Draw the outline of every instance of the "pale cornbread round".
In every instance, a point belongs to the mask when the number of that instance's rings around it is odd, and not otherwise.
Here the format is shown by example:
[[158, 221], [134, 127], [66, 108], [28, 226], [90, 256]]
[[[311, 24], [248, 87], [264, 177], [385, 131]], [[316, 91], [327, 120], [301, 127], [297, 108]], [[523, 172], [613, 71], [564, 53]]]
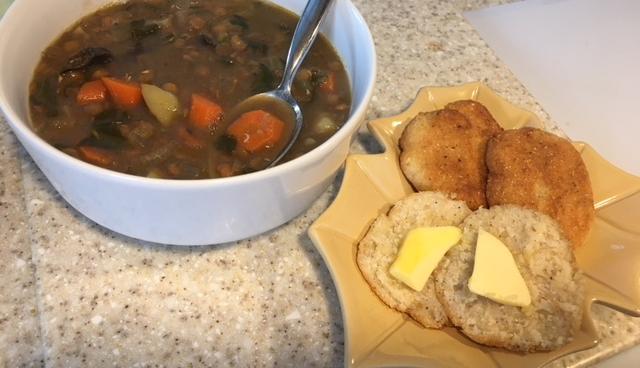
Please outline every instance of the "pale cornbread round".
[[435, 192], [421, 192], [412, 194], [396, 203], [387, 214], [382, 214], [374, 221], [369, 230], [358, 245], [357, 254], [357, 263], [362, 274], [372, 289], [385, 304], [401, 312], [407, 313], [424, 327], [433, 328], [440, 328], [449, 324], [447, 317], [435, 294], [433, 275], [429, 279], [424, 287], [419, 293], [393, 277], [389, 272], [389, 268], [396, 258], [399, 250], [405, 237], [410, 230], [423, 226], [438, 226], [459, 225], [471, 212], [463, 201], [452, 200], [443, 194]]
[[[581, 274], [577, 268], [570, 243], [563, 235], [558, 224], [547, 215], [513, 205], [505, 205], [478, 210], [464, 220], [462, 241], [448, 252], [434, 273], [437, 295], [452, 323], [471, 339], [479, 343], [521, 352], [548, 351], [569, 343], [580, 328], [585, 297]], [[532, 300], [531, 305], [524, 307], [504, 305], [473, 293], [468, 288], [468, 281], [473, 271], [477, 236], [479, 227], [498, 237], [508, 247], [530, 292]]]

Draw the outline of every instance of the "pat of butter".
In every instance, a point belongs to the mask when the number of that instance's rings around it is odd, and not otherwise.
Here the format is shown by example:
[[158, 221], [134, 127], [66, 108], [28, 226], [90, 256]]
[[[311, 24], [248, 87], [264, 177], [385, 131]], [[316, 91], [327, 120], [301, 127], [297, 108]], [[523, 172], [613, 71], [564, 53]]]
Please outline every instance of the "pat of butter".
[[421, 291], [429, 277], [447, 251], [461, 239], [461, 230], [454, 226], [442, 226], [440, 227], [422, 227], [411, 230], [406, 236], [396, 259], [389, 269], [390, 274], [416, 291]]
[[527, 306], [531, 304], [531, 298], [530, 293], [522, 276], [519, 271], [513, 256], [507, 247], [496, 237], [480, 228], [476, 246], [474, 267], [473, 272], [468, 282], [468, 286], [471, 292], [488, 298], [498, 303], [515, 306]]

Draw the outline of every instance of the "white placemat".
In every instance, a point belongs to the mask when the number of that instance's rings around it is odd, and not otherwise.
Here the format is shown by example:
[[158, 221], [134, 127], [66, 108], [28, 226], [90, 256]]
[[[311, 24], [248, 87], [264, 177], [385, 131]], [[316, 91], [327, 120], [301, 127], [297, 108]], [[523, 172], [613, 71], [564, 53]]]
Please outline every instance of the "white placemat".
[[558, 124], [572, 139], [586, 141], [614, 164], [636, 175], [640, 175], [640, 156], [637, 152], [640, 145], [640, 32], [640, 0], [530, 0], [466, 13], [465, 15], [500, 58], [506, 63]]

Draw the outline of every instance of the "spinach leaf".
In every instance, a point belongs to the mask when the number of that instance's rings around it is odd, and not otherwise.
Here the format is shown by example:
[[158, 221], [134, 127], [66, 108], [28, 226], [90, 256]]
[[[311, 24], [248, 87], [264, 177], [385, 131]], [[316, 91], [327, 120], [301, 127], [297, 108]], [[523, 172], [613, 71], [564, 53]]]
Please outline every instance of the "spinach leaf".
[[118, 110], [112, 109], [113, 110], [108, 110], [101, 113], [94, 118], [93, 123], [94, 126], [99, 125], [111, 124], [116, 123], [120, 124], [130, 122], [131, 118], [126, 112]]
[[281, 23], [278, 25], [278, 29], [287, 35], [292, 35], [293, 33], [293, 29], [289, 26], [283, 23]]
[[173, 43], [175, 41], [176, 37], [177, 36], [173, 33], [168, 33], [164, 38], [164, 42], [167, 44]]
[[248, 43], [248, 47], [255, 52], [262, 55], [266, 55], [268, 51], [268, 45], [264, 43], [256, 41], [249, 41]]
[[241, 27], [243, 30], [247, 30], [249, 27], [247, 20], [243, 17], [239, 15], [235, 14], [230, 17], [229, 22], [233, 25]]
[[94, 147], [104, 149], [113, 150], [124, 149], [127, 145], [127, 141], [123, 137], [106, 133], [97, 129], [93, 129], [90, 137], [82, 141], [80, 145]]
[[312, 69], [311, 82], [314, 88], [319, 86], [325, 82], [327, 80], [328, 76], [326, 72], [316, 69]]
[[130, 24], [131, 37], [135, 42], [139, 42], [145, 38], [158, 33], [161, 29], [161, 25], [154, 23], [148, 23], [143, 19], [139, 19], [137, 20], [133, 20]]
[[266, 65], [261, 63], [259, 66], [258, 74], [255, 82], [254, 89], [255, 93], [260, 93], [268, 91], [276, 87], [274, 83], [276, 79], [274, 74]]
[[127, 146], [127, 140], [122, 134], [120, 127], [122, 125], [124, 120], [128, 120], [128, 115], [126, 119], [119, 119], [123, 115], [119, 112], [115, 111], [107, 111], [97, 116], [93, 123], [93, 128], [91, 132], [91, 136], [83, 143], [96, 147], [108, 149], [119, 149]]
[[236, 147], [237, 143], [235, 137], [225, 134], [224, 133], [216, 142], [215, 147], [220, 151], [229, 154], [231, 154]]
[[206, 33], [203, 33], [199, 35], [198, 39], [201, 45], [207, 46], [213, 48], [214, 48], [218, 45], [217, 44], [216, 40], [210, 35]]
[[63, 74], [70, 71], [83, 69], [95, 65], [102, 65], [110, 63], [113, 59], [113, 55], [108, 49], [101, 47], [88, 47], [73, 55], [67, 62], [64, 69], [59, 74]]
[[54, 75], [53, 77], [49, 77], [39, 82], [35, 92], [32, 97], [33, 102], [37, 105], [43, 108], [47, 117], [55, 117], [59, 115], [59, 111], [57, 103], [57, 86], [56, 88], [57, 79]]

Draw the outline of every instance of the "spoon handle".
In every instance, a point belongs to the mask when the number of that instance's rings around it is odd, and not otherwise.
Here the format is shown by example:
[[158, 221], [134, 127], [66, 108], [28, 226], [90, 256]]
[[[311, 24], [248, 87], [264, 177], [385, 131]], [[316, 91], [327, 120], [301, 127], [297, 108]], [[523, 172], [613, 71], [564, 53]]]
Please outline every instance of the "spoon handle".
[[289, 93], [295, 76], [299, 68], [311, 47], [318, 33], [319, 27], [329, 7], [335, 0], [309, 0], [302, 14], [295, 30], [291, 44], [287, 56], [283, 79], [278, 89], [284, 89]]

